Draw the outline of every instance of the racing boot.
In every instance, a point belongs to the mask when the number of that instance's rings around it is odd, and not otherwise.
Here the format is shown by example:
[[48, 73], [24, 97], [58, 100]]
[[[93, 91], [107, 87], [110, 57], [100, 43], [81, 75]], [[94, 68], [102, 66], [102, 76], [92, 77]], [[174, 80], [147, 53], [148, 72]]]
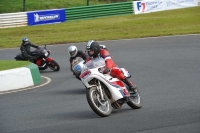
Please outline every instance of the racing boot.
[[134, 84], [133, 86], [133, 83], [126, 78], [123, 80], [122, 80], [127, 86], [128, 84], [129, 90], [129, 92], [135, 95], [136, 97], [138, 93], [137, 92], [137, 88]]

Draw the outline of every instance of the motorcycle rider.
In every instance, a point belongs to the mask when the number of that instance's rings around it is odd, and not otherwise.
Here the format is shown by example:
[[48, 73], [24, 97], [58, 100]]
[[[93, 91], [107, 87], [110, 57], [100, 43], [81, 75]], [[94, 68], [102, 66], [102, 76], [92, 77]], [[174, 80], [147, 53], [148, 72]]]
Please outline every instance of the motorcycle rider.
[[[101, 49], [106, 49], [107, 51], [107, 47], [105, 45], [99, 44]], [[90, 40], [87, 42], [91, 42], [95, 40]], [[85, 53], [87, 54], [87, 49], [86, 47]]]
[[31, 43], [28, 38], [24, 37], [23, 39], [22, 37], [22, 43], [20, 47], [20, 49], [21, 53], [25, 60], [29, 60], [29, 61], [34, 63], [34, 61], [37, 57], [32, 56], [32, 52], [33, 53], [30, 49], [31, 49], [31, 47], [37, 48], [40, 46], [37, 46]]
[[[72, 45], [68, 48], [68, 52], [70, 56], [69, 63], [70, 61], [70, 69], [73, 73], [74, 76], [76, 74], [73, 72], [72, 65], [73, 60], [77, 57], [81, 57], [84, 61], [86, 61], [88, 57], [88, 55], [84, 54], [86, 53], [80, 50], [78, 50], [78, 48], [76, 46]], [[76, 76], [76, 78], [80, 80], [80, 77]]]
[[100, 56], [101, 57], [105, 60], [106, 65], [105, 66], [105, 70], [102, 72], [105, 74], [110, 74], [112, 77], [117, 78], [121, 80], [126, 84], [129, 86], [129, 91], [135, 95], [137, 95], [137, 87], [130, 81], [126, 78], [120, 69], [114, 62], [111, 57], [109, 51], [107, 49], [103, 49], [98, 42], [91, 40], [87, 43], [86, 50], [88, 54], [89, 56], [90, 57], [86, 60], [88, 61], [92, 59], [92, 58], [96, 58]]

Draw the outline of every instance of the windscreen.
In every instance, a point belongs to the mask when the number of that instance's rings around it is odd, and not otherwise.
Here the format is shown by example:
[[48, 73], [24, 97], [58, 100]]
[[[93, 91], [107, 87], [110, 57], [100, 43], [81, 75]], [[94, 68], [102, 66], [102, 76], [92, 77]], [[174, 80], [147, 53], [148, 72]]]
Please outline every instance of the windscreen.
[[46, 49], [43, 47], [39, 47], [34, 51], [38, 53], [44, 53], [42, 52]]
[[88, 69], [90, 69], [98, 67], [104, 67], [105, 65], [105, 60], [103, 58], [99, 57], [94, 59], [93, 59], [87, 62], [86, 65]]
[[80, 57], [75, 57], [77, 58], [73, 59], [72, 64], [72, 66], [74, 66], [80, 62], [84, 60]]

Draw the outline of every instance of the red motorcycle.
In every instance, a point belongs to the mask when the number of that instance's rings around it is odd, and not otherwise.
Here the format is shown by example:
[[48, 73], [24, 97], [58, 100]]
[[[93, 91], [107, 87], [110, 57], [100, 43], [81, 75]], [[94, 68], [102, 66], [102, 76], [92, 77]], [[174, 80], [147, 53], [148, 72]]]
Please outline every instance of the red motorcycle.
[[[36, 58], [37, 59], [31, 62], [35, 63], [38, 66], [39, 70], [44, 70], [48, 68], [49, 68], [54, 71], [58, 71], [60, 70], [60, 66], [59, 65], [56, 61], [49, 57], [50, 55], [50, 50], [48, 50], [46, 49], [46, 45], [43, 47], [39, 47], [34, 51], [32, 52], [32, 56], [35, 56]], [[28, 61], [21, 55], [23, 54], [18, 54], [18, 56], [17, 54], [15, 58], [17, 62], [19, 60], [22, 61]]]

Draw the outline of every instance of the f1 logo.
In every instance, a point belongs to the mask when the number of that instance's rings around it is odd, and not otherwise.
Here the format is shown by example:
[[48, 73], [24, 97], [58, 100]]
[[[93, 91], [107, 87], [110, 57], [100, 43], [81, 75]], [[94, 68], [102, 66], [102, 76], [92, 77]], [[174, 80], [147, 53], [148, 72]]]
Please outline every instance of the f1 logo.
[[145, 8], [146, 8], [146, 4], [143, 2], [137, 2], [137, 7], [139, 12], [140, 11], [144, 12]]

